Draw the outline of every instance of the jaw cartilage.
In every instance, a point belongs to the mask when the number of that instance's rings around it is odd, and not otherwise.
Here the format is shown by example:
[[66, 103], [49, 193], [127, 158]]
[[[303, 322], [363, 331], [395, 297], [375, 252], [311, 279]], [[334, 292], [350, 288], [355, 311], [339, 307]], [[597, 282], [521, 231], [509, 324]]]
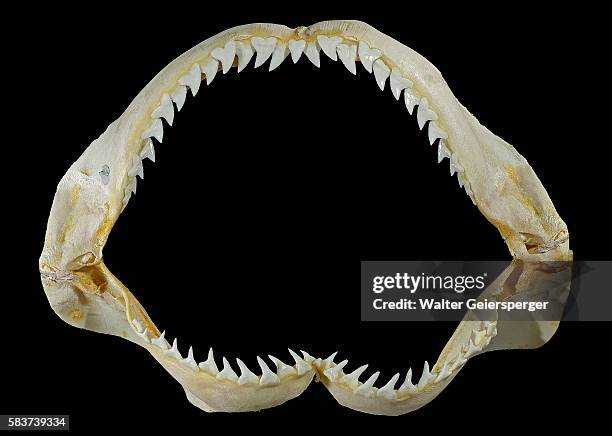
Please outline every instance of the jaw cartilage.
[[412, 369], [388, 378], [364, 365], [354, 367], [345, 359], [336, 363], [336, 354], [323, 358], [287, 350], [293, 364], [285, 357], [257, 356], [258, 369], [250, 368], [240, 359], [216, 358], [211, 347], [204, 360], [193, 347], [184, 347], [175, 337], [171, 342], [160, 332], [136, 298], [106, 267], [101, 254], [112, 227], [136, 190], [138, 178], [144, 179], [144, 159], [155, 161], [155, 145], [163, 142], [165, 125], [171, 126], [190, 94], [198, 99], [217, 76], [222, 77], [235, 67], [239, 73], [249, 67], [276, 70], [290, 57], [293, 62], [309, 62], [317, 68], [321, 66], [321, 53], [356, 75], [360, 64], [384, 93], [387, 87], [397, 102], [402, 100], [409, 114], [416, 117], [416, 128], [424, 130], [430, 144], [437, 147], [437, 162], [445, 164], [472, 201], [501, 234], [514, 259], [537, 260], [571, 260], [567, 230], [535, 173], [515, 148], [483, 127], [455, 98], [438, 70], [419, 54], [364, 23], [353, 21], [329, 21], [294, 29], [272, 24], [251, 24], [227, 30], [199, 44], [170, 63], [138, 95], [123, 114], [94, 141], [60, 181], [52, 207], [39, 266], [43, 285], [52, 308], [65, 321], [80, 328], [123, 337], [144, 347], [182, 386], [190, 402], [203, 410], [229, 412], [258, 410], [276, 406], [301, 394], [314, 379], [321, 382], [342, 405], [368, 413], [396, 415], [415, 410], [435, 398], [474, 355], [502, 346], [489, 344], [497, 334], [497, 321], [462, 320], [433, 367], [425, 362], [418, 378]]

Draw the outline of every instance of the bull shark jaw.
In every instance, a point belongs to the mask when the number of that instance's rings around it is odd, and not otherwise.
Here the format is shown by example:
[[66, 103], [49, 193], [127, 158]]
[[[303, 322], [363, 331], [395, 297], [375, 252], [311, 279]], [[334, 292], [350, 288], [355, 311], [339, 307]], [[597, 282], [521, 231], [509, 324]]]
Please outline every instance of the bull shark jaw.
[[[528, 162], [509, 144], [487, 130], [455, 98], [437, 69], [419, 54], [364, 23], [355, 21], [329, 21], [295, 29], [273, 24], [253, 24], [232, 28], [204, 41], [168, 64], [137, 96], [122, 115], [91, 144], [60, 181], [53, 202], [39, 265], [43, 286], [52, 309], [66, 322], [76, 327], [123, 337], [146, 349], [182, 385], [190, 402], [205, 411], [250, 411], [273, 407], [297, 396], [315, 379], [320, 380], [342, 405], [368, 413], [397, 415], [412, 411], [431, 401], [443, 390], [470, 358], [492, 347], [498, 349], [509, 348], [503, 344], [491, 345], [497, 334], [497, 322], [466, 318], [461, 322], [431, 369], [426, 361], [419, 379], [413, 379], [411, 370], [401, 379], [398, 373], [375, 388], [380, 373], [373, 373], [364, 383], [358, 380], [367, 369], [364, 365], [346, 373], [347, 361], [336, 362], [335, 353], [325, 358], [289, 351], [294, 363], [290, 365], [271, 355], [268, 362], [258, 357], [261, 375], [255, 374], [238, 359], [239, 376], [225, 357], [220, 368], [211, 348], [206, 359], [198, 364], [191, 347], [185, 356], [179, 351], [176, 339], [170, 344], [131, 292], [105, 267], [102, 252], [114, 224], [136, 190], [137, 179], [144, 176], [143, 160], [155, 161], [155, 145], [163, 141], [163, 134], [185, 102], [188, 91], [195, 97], [203, 86], [234, 67], [240, 72], [249, 65], [273, 70], [290, 57], [294, 63], [303, 58], [319, 67], [321, 55], [339, 62], [352, 74], [357, 74], [357, 61], [371, 74], [382, 91], [388, 86], [396, 99], [401, 99], [411, 114], [416, 111], [418, 128], [427, 130], [428, 140], [438, 148], [438, 162], [448, 161], [450, 176], [455, 176], [471, 201], [500, 232], [513, 258], [537, 262], [572, 260], [568, 230]], [[537, 324], [532, 335], [539, 337], [551, 326]]]

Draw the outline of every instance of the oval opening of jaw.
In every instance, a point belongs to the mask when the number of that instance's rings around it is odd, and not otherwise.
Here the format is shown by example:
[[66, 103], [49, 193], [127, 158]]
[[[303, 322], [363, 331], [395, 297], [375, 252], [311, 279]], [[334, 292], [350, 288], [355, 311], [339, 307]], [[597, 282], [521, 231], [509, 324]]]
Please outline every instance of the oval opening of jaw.
[[[496, 322], [465, 321], [460, 324], [435, 365], [425, 365], [418, 380], [408, 375], [400, 386], [397, 377], [378, 389], [376, 372], [364, 381], [358, 380], [366, 368], [345, 372], [342, 363], [329, 358], [289, 352], [290, 357], [258, 359], [259, 371], [239, 360], [216, 359], [211, 349], [205, 361], [196, 361], [193, 350], [180, 349], [176, 340], [170, 342], [129, 290], [102, 263], [102, 249], [119, 214], [125, 209], [144, 174], [143, 159], [156, 160], [155, 145], [164, 141], [165, 129], [174, 123], [176, 114], [183, 106], [189, 93], [196, 96], [204, 86], [234, 68], [241, 72], [247, 65], [273, 70], [290, 59], [295, 63], [302, 57], [319, 68], [322, 55], [338, 62], [355, 75], [358, 61], [371, 74], [381, 89], [388, 89], [415, 116], [418, 128], [426, 129], [428, 141], [436, 147], [438, 161], [445, 163], [471, 201], [502, 233], [513, 255], [523, 256], [512, 244], [519, 238], [531, 259], [571, 258], [567, 239], [543, 253], [540, 248], [557, 237], [562, 223], [539, 180], [511, 146], [488, 132], [456, 100], [435, 67], [415, 52], [364, 23], [334, 20], [295, 30], [278, 25], [256, 24], [237, 27], [210, 38], [174, 60], [146, 86], [122, 115], [83, 154], [60, 183], [52, 208], [40, 264], [44, 287], [52, 307], [68, 323], [94, 331], [122, 336], [146, 348], [184, 388], [191, 403], [207, 411], [249, 411], [275, 406], [299, 395], [316, 375], [341, 404], [368, 413], [395, 415], [413, 410], [430, 401], [449, 383], [469, 358], [484, 351], [497, 333]], [[194, 259], [181, 257], [183, 265], [179, 273], [197, 277]], [[306, 299], [317, 300], [317, 296], [305, 291]], [[489, 183], [493, 178], [502, 180], [499, 184]], [[313, 326], [313, 337], [317, 338], [317, 329]], [[188, 296], [179, 299], [188, 303]]]

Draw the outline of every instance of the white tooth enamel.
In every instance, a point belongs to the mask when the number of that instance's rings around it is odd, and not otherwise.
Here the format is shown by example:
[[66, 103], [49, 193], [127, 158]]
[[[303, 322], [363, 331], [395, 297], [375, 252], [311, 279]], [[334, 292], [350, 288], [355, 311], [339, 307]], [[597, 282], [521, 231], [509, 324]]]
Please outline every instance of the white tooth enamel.
[[219, 47], [212, 50], [211, 56], [221, 62], [223, 74], [226, 74], [231, 68], [233, 64], [236, 53], [236, 45], [234, 41], [230, 41], [222, 48]]
[[325, 369], [330, 368], [333, 363], [334, 358], [335, 358], [338, 353], [339, 352], [335, 352], [332, 354], [324, 360], [322, 364], [324, 370]]
[[262, 375], [260, 381], [259, 380], [260, 385], [276, 385], [280, 383], [280, 379], [275, 373], [271, 371], [267, 364], [257, 355], [257, 360], [260, 367], [262, 371]]
[[199, 64], [194, 64], [188, 74], [182, 76], [179, 80], [179, 84], [189, 87], [193, 96], [195, 97], [200, 87], [202, 70], [201, 70]]
[[331, 381], [333, 382], [337, 381], [343, 368], [348, 364], [348, 360], [344, 360], [338, 364], [337, 365], [327, 369], [324, 371], [324, 375]]
[[474, 343], [472, 339], [470, 339], [469, 343], [464, 349], [464, 356], [467, 360], [468, 359], [477, 353], [480, 349]]
[[270, 63], [269, 68], [269, 72], [275, 69], [284, 61], [287, 56], [289, 52], [288, 53], [287, 45], [279, 41], [274, 49]]
[[339, 381], [346, 384], [353, 389], [355, 389], [358, 387], [359, 383], [358, 379], [361, 374], [367, 369], [368, 365], [367, 364], [358, 368], [351, 373], [347, 374], [344, 375]]
[[434, 121], [438, 119], [437, 115], [429, 107], [428, 102], [426, 98], [422, 98], [419, 103], [417, 111], [417, 120], [419, 129], [422, 129], [427, 121]]
[[352, 74], [356, 75], [356, 60], [357, 46], [344, 44], [339, 44], [336, 48], [337, 53], [339, 58], [343, 64]]
[[373, 64], [376, 60], [382, 56], [382, 52], [377, 49], [372, 49], [364, 42], [360, 40], [358, 47], [358, 51], [360, 60], [362, 64], [368, 73], [372, 73]]
[[[482, 341], [486, 334], [486, 330], [482, 331], [472, 331], [471, 334], [471, 339], [475, 345], [479, 345]], [[451, 157], [452, 161], [453, 157]]]
[[334, 36], [330, 37], [322, 35], [317, 36], [317, 41], [319, 45], [322, 49], [325, 54], [331, 59], [335, 61], [337, 60], [336, 48], [342, 41], [342, 37]]
[[137, 179], [134, 177], [133, 177], [129, 179], [129, 186], [128, 184], [130, 191], [134, 194], [136, 194], [137, 184]]
[[295, 366], [297, 371], [297, 375], [299, 376], [304, 374], [312, 369], [311, 365], [309, 364], [292, 350], [288, 348], [288, 350], [290, 354], [293, 358], [295, 362]]
[[148, 335], [148, 330], [146, 327], [143, 332], [138, 333], [138, 334], [144, 342], [148, 343], [150, 342], [149, 333]]
[[390, 87], [393, 94], [398, 101], [402, 91], [403, 90], [412, 87], [413, 83], [408, 79], [407, 79], [402, 76], [397, 68], [394, 68], [391, 73], [390, 78]]
[[231, 367], [229, 363], [225, 357], [222, 358], [223, 364], [223, 369], [216, 375], [216, 379], [221, 380], [223, 380], [238, 381], [238, 377], [237, 375]]
[[450, 151], [443, 140], [439, 140], [438, 151], [438, 163], [439, 163], [445, 158], [449, 158], [450, 160], [451, 155]]
[[133, 177], [138, 176], [142, 179], [144, 179], [144, 172], [142, 162], [140, 158], [136, 158], [135, 161], [134, 165], [128, 172], [128, 176]]
[[410, 115], [411, 114], [412, 116], [415, 106], [419, 105], [419, 99], [409, 90], [407, 88], [404, 92], [404, 98], [406, 107]]
[[293, 40], [293, 39], [288, 41], [288, 47], [291, 54], [292, 60], [295, 64], [299, 60], [306, 46], [306, 42], [303, 40]]
[[306, 352], [302, 350], [300, 350], [300, 353], [302, 353], [304, 359], [308, 364], [312, 364], [315, 360], [315, 358]]
[[140, 157], [142, 161], [146, 158], [150, 159], [153, 162], [155, 162], [155, 152], [153, 142], [151, 139], [152, 138], [148, 138], [143, 140], [143, 147], [140, 153]]
[[376, 372], [371, 376], [367, 380], [367, 381], [357, 388], [354, 392], [357, 395], [363, 396], [367, 398], [371, 397], [374, 393], [373, 386], [380, 374], [380, 372]]
[[165, 350], [164, 353], [173, 357], [178, 360], [182, 360], [182, 356], [178, 350], [177, 339], [176, 337], [173, 342], [172, 346], [169, 350]]
[[248, 64], [252, 57], [254, 53], [253, 49], [249, 42], [236, 42], [236, 53], [238, 58], [237, 73], [241, 72]]
[[152, 137], [156, 139], [161, 143], [163, 139], [163, 125], [161, 119], [153, 119], [149, 128], [142, 134], [141, 138], [144, 139]]
[[400, 376], [400, 373], [396, 373], [386, 384], [377, 391], [377, 396], [386, 398], [392, 400], [397, 398], [397, 394], [394, 389], [396, 383]]
[[305, 51], [305, 53], [307, 57], [316, 67], [320, 67], [320, 58], [319, 49], [317, 43], [314, 41], [312, 41], [307, 44]]
[[198, 364], [199, 368], [208, 373], [214, 376], [216, 376], [219, 372], [218, 368], [214, 359], [214, 356], [213, 349], [211, 346], [208, 353], [207, 360]]
[[142, 322], [136, 319], [134, 319], [133, 321], [132, 319], [132, 324], [133, 324], [137, 332], [138, 333], [142, 333], [144, 326]]
[[193, 370], [197, 372], [199, 372], [199, 368], [197, 363], [194, 358], [193, 353], [193, 347], [190, 347], [188, 352], [188, 356], [185, 358], [181, 360], [181, 363], [187, 366]]
[[434, 380], [435, 376], [431, 374], [427, 360], [424, 365], [423, 371], [420, 379], [418, 383], [417, 382], [417, 387], [419, 390], [423, 390], [429, 383], [433, 378]]
[[277, 43], [277, 39], [273, 37], [264, 38], [258, 37], [253, 37], [251, 40], [252, 45], [256, 52], [257, 53], [254, 67], [256, 68], [260, 66], [267, 61], [267, 60], [272, 54]]
[[236, 360], [242, 375], [238, 378], [238, 382], [240, 385], [249, 384], [259, 384], [259, 378], [252, 372], [248, 368], [241, 360], [237, 358]]
[[124, 209], [128, 203], [131, 196], [131, 192], [127, 191], [129, 192], [125, 192], [122, 202], [122, 205]]
[[492, 336], [496, 335], [496, 327], [497, 323], [495, 322], [487, 322], [486, 325], [486, 335], [488, 336]]
[[437, 383], [447, 378], [447, 377], [451, 375], [451, 372], [448, 363], [445, 363], [442, 368], [441, 370], [433, 382]]
[[446, 139], [448, 136], [445, 131], [439, 128], [439, 127], [435, 121], [431, 121], [429, 124], [428, 129], [428, 135], [431, 146], [435, 141], [435, 140], [439, 138], [442, 139]]
[[[455, 174], [455, 172], [463, 172], [463, 168], [456, 160], [456, 159], [455, 155], [451, 155], [450, 160], [450, 174], [451, 176]], [[482, 332], [482, 336], [485, 336], [483, 335], [487, 333], [486, 332]], [[479, 341], [475, 342], [479, 344]]]
[[399, 394], [407, 393], [412, 394], [416, 394], [418, 391], [417, 387], [412, 382], [412, 372], [411, 368], [410, 368], [407, 373], [404, 383], [402, 384], [398, 390]]
[[180, 85], [179, 85], [171, 95], [171, 100], [175, 103], [177, 107], [177, 111], [181, 110], [185, 102], [187, 94], [187, 87]]
[[219, 63], [216, 59], [212, 58], [202, 65], [202, 71], [205, 76], [207, 85], [210, 85], [214, 79], [218, 71]]
[[458, 172], [457, 174], [457, 178], [459, 186], [463, 189], [464, 183], [463, 173]]
[[169, 125], [172, 126], [174, 117], [174, 107], [171, 99], [168, 94], [163, 94], [160, 106], [157, 107], [152, 113], [152, 118], [164, 118]]
[[464, 365], [467, 361], [468, 360], [464, 358], [460, 352], [458, 352], [455, 358], [453, 363], [450, 368], [450, 371], [453, 372], [458, 368]]
[[390, 74], [390, 69], [383, 61], [379, 59], [374, 62], [373, 67], [374, 76], [377, 83], [380, 89], [384, 90], [385, 85], [386, 81]]
[[271, 355], [267, 355], [270, 359], [275, 365], [277, 369], [277, 373], [280, 378], [283, 378], [284, 376], [297, 374], [297, 372], [295, 368], [284, 363], [275, 357]]
[[169, 348], [169, 344], [168, 343], [165, 339], [165, 331], [163, 331], [159, 337], [153, 337], [150, 342], [163, 350], [167, 350]]

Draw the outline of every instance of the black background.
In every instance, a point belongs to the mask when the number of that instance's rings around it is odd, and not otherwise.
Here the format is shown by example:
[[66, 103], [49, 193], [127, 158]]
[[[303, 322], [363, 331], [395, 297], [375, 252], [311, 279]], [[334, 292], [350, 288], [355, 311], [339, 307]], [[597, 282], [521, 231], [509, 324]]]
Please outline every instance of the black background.
[[[533, 166], [569, 228], [576, 259], [607, 259], [605, 217], [601, 196], [610, 187], [599, 164], [605, 164], [604, 128], [590, 99], [600, 99], [593, 60], [599, 53], [585, 28], [598, 32], [591, 9], [568, 11], [507, 8], [453, 11], [398, 9], [389, 5], [379, 15], [329, 7], [282, 14], [263, 10], [241, 12], [228, 4], [226, 12], [196, 11], [186, 6], [130, 14], [124, 8], [60, 9], [30, 13], [21, 30], [38, 41], [21, 52], [22, 72], [13, 78], [22, 97], [13, 103], [19, 118], [13, 125], [10, 152], [26, 152], [11, 162], [27, 162], [14, 183], [8, 243], [20, 256], [6, 286], [0, 413], [70, 413], [74, 431], [171, 428], [204, 431], [221, 424], [229, 431], [246, 423], [270, 430], [284, 419], [311, 432], [325, 431], [332, 423], [437, 429], [447, 422], [455, 429], [558, 427], [568, 420], [599, 417], [597, 392], [605, 392], [608, 374], [600, 349], [610, 330], [606, 323], [564, 323], [548, 345], [539, 350], [495, 352], [473, 359], [441, 396], [419, 411], [394, 419], [367, 416], [339, 406], [322, 386], [313, 383], [301, 397], [274, 409], [248, 414], [206, 414], [188, 403], [179, 385], [143, 350], [124, 340], [69, 327], [52, 313], [39, 282], [37, 264], [55, 186], [70, 164], [125, 108], [144, 85], [171, 60], [204, 39], [227, 28], [250, 22], [276, 22], [293, 27], [336, 18], [356, 18], [367, 22], [427, 57], [442, 73], [456, 96], [483, 124], [515, 146]], [[396, 102], [387, 87], [383, 94], [360, 64], [356, 78], [322, 54], [320, 72], [304, 57], [294, 66], [289, 58], [271, 74], [266, 66], [218, 76], [209, 88], [203, 84], [195, 100], [191, 96], [156, 150], [157, 164], [145, 163], [145, 179], [116, 225], [104, 252], [106, 264], [137, 296], [158, 326], [179, 339], [181, 352], [193, 345], [200, 360], [212, 344], [218, 357], [241, 358], [255, 370], [255, 355], [273, 354], [288, 362], [287, 345], [323, 357], [337, 349], [352, 369], [366, 362], [385, 379], [411, 366], [419, 376], [424, 359], [433, 362], [456, 325], [449, 323], [362, 323], [359, 319], [359, 261], [415, 259], [509, 259], [505, 244], [449, 175], [447, 163], [436, 165], [436, 152], [401, 103]]]

